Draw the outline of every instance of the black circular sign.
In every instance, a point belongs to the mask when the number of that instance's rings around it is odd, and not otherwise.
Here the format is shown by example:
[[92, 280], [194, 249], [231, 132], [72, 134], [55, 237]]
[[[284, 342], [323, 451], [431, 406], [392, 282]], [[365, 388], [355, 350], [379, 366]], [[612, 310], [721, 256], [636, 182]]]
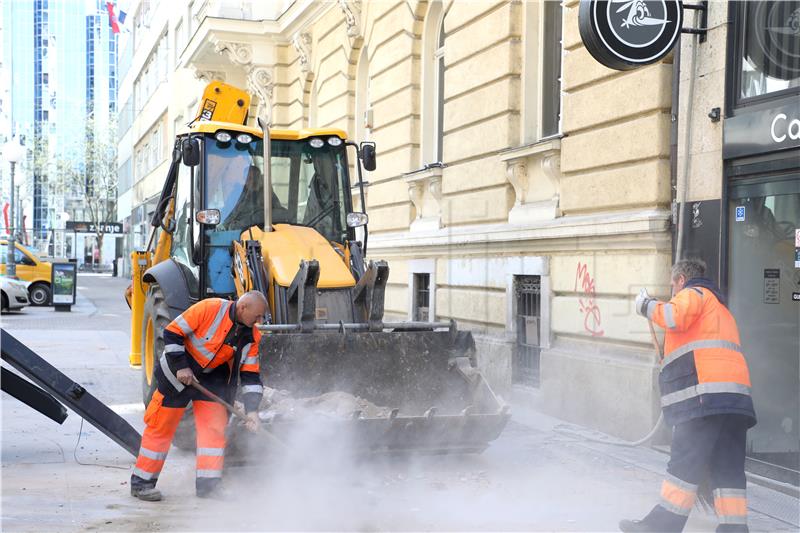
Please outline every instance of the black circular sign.
[[789, 0], [778, 2], [752, 2], [745, 4], [747, 9], [746, 20], [748, 21], [745, 38], [745, 52], [747, 59], [769, 77], [785, 80], [789, 80], [800, 76], [800, 0]]
[[581, 0], [579, 8], [579, 28], [582, 41], [589, 52], [597, 61], [610, 68], [617, 70], [628, 70], [659, 61], [671, 51], [680, 34], [683, 21], [683, 8], [681, 0]]

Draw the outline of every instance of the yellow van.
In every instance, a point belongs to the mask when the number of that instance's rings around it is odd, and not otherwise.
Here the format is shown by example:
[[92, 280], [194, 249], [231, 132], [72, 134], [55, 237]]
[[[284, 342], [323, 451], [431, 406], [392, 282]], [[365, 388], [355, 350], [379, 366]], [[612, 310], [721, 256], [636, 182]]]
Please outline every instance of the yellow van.
[[[38, 306], [49, 305], [51, 298], [51, 288], [52, 264], [42, 260], [18, 242], [15, 242], [15, 250], [16, 276], [21, 280], [30, 282], [28, 290], [30, 303]], [[0, 275], [5, 275], [8, 250], [8, 241], [3, 238], [0, 242]]]

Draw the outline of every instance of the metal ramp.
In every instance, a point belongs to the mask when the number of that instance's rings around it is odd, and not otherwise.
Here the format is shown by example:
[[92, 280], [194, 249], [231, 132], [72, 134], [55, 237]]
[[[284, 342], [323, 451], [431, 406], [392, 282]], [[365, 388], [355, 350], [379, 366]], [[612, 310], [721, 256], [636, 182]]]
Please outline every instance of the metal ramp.
[[6, 331], [0, 327], [0, 350], [3, 360], [9, 364], [34, 383], [30, 383], [4, 368], [2, 374], [2, 390], [57, 422], [62, 423], [67, 415], [63, 403], [135, 457], [137, 457], [142, 437], [130, 424], [78, 384], [50, 364]]

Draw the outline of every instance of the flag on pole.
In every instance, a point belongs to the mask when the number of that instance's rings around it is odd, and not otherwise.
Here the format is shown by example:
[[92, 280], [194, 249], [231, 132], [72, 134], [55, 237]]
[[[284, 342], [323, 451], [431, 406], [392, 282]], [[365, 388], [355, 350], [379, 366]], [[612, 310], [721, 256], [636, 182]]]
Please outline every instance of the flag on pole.
[[110, 26], [111, 24], [112, 32], [116, 34], [120, 32], [120, 30], [117, 18], [114, 12], [114, 6], [112, 2], [106, 2], [106, 6], [108, 11]]

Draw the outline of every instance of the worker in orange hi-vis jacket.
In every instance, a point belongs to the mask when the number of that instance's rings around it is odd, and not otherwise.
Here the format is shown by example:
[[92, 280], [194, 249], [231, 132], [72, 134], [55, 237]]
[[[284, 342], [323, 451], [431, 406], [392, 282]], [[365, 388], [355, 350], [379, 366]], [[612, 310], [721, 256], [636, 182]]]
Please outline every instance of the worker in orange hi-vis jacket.
[[747, 532], [746, 481], [744, 467], [747, 430], [757, 422], [750, 391], [751, 385], [747, 363], [741, 349], [737, 325], [716, 285], [705, 277], [705, 264], [699, 260], [681, 260], [672, 267], [672, 299], [666, 303], [650, 297], [643, 288], [635, 300], [636, 312], [666, 330], [664, 356], [661, 362], [659, 382], [664, 420], [674, 427], [670, 458], [662, 485], [660, 501], [643, 520], [622, 520], [619, 525], [623, 532], [681, 532], [697, 497], [698, 486], [708, 479], [713, 490], [714, 505], [719, 521], [718, 532]]
[[225, 436], [228, 417], [226, 408], [206, 397], [190, 384], [196, 381], [218, 396], [231, 402], [240, 382], [247, 419], [246, 426], [251, 431], [256, 431], [259, 423], [257, 411], [263, 394], [263, 386], [260, 378], [258, 351], [261, 334], [255, 327], [269, 310], [264, 295], [256, 291], [249, 291], [234, 302], [212, 297], [196, 303], [172, 321], [164, 331], [164, 352], [155, 368], [157, 387], [144, 415], [145, 428], [137, 461], [131, 477], [131, 495], [146, 501], [159, 501], [163, 495], [155, 486], [163, 466], [175, 432], [189, 402], [193, 402], [197, 433], [196, 466], [196, 492], [199, 497], [219, 497], [226, 441]]

